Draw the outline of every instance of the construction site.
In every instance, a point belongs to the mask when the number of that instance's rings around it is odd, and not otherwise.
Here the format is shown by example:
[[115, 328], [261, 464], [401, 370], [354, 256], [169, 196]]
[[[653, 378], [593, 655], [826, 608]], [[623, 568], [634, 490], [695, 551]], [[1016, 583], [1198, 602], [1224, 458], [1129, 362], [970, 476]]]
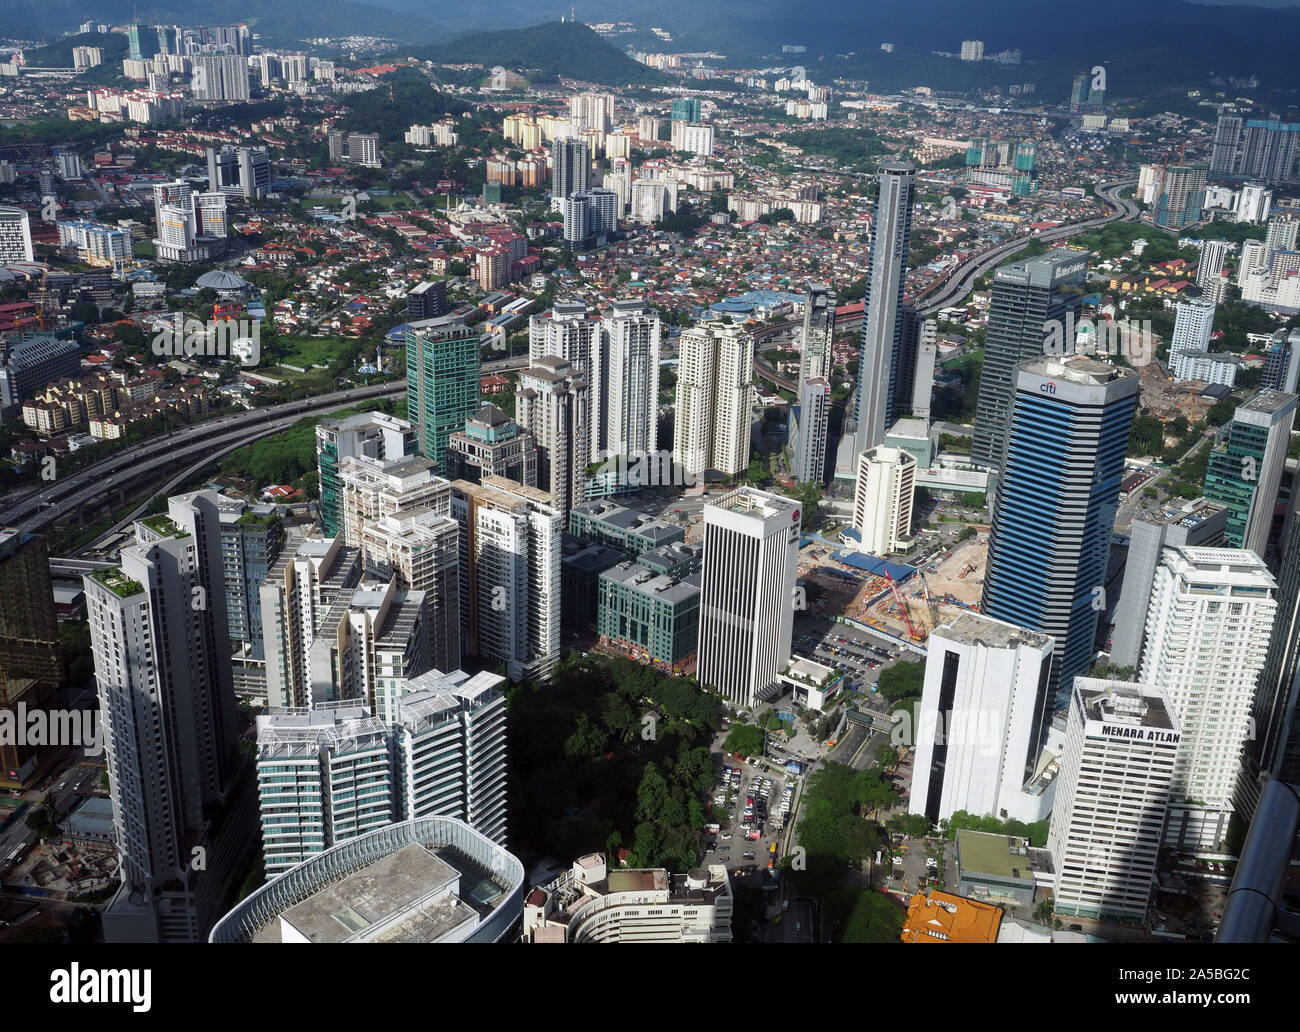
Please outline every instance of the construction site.
[[919, 569], [848, 554], [842, 562], [833, 548], [810, 546], [800, 554], [799, 580], [817, 588], [808, 592], [808, 608], [814, 615], [839, 616], [902, 641], [923, 646], [932, 629], [965, 611], [978, 610], [987, 566], [988, 536], [983, 533], [956, 546]]

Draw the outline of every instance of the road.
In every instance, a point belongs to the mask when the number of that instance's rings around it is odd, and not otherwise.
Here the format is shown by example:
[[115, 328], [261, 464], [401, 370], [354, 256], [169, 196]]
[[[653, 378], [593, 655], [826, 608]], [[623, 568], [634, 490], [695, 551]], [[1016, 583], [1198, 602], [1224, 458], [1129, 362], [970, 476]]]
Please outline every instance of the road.
[[0, 514], [0, 525], [18, 526], [28, 533], [36, 532], [106, 492], [121, 489], [137, 479], [162, 471], [184, 457], [197, 459], [214, 450], [214, 438], [244, 442], [260, 437], [270, 423], [283, 427], [306, 415], [335, 408], [346, 403], [405, 394], [406, 385], [405, 381], [352, 389], [229, 415], [187, 426], [162, 436], [149, 439], [51, 482], [48, 486], [6, 499]]

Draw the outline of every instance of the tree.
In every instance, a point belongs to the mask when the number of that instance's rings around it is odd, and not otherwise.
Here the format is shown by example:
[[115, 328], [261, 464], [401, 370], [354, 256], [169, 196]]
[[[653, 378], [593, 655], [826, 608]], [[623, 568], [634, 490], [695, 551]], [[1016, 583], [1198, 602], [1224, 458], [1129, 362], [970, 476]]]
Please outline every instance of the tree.
[[786, 492], [787, 496], [801, 504], [801, 513], [800, 517], [802, 530], [809, 530], [817, 520], [818, 508], [818, 503], [822, 495], [822, 489], [820, 484], [813, 482], [800, 482]]
[[747, 724], [732, 724], [724, 744], [725, 751], [746, 756], [753, 756], [761, 754], [763, 747], [763, 732], [758, 726]]

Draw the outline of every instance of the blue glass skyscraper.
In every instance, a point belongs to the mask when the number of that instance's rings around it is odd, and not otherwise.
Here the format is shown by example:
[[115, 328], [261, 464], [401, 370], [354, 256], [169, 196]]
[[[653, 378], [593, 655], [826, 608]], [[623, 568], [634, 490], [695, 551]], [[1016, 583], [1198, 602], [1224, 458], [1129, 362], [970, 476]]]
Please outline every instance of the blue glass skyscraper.
[[1138, 396], [1138, 378], [1133, 371], [1089, 358], [1046, 356], [1019, 364], [1014, 375], [1015, 390], [1005, 466], [993, 513], [991, 542], [982, 605], [984, 615], [1053, 635], [1056, 644], [1050, 671], [1040, 693], [1036, 718], [1040, 739], [1053, 714], [1067, 709], [1073, 677], [1088, 673], [1099, 616], [1106, 607], [1104, 594], [1108, 555], [1129, 434]]

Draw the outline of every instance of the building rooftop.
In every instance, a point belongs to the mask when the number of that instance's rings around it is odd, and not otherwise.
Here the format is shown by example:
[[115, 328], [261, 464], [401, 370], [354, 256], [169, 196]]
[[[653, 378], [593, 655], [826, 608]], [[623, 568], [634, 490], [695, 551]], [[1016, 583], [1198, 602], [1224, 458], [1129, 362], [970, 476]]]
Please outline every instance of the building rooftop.
[[960, 829], [957, 833], [957, 851], [959, 859], [959, 867], [963, 877], [969, 874], [1033, 881], [1033, 866], [1029, 853], [1028, 840], [1019, 837]]
[[972, 612], [963, 612], [955, 618], [935, 629], [934, 634], [954, 642], [991, 647], [1008, 647], [1020, 645], [1028, 645], [1037, 647], [1050, 646], [1054, 639], [1049, 635]]
[[903, 943], [940, 942], [971, 943], [996, 943], [1003, 912], [999, 907], [932, 889], [928, 896], [918, 893], [912, 897], [900, 938]]
[[1227, 508], [1220, 503], [1201, 498], [1188, 503], [1183, 508], [1174, 508], [1167, 506], [1154, 507], [1139, 514], [1134, 521], [1159, 526], [1173, 526], [1194, 527]]
[[1169, 705], [1168, 700], [1162, 691], [1139, 683], [1087, 677], [1076, 677], [1074, 684], [1074, 690], [1082, 705], [1086, 718], [1109, 724], [1119, 723], [1150, 730], [1180, 733], [1180, 726]]
[[1027, 361], [1016, 367], [1021, 371], [1035, 375], [1043, 376], [1083, 386], [1103, 386], [1115, 381], [1136, 376], [1135, 371], [1081, 355], [1068, 356], [1045, 356]]

